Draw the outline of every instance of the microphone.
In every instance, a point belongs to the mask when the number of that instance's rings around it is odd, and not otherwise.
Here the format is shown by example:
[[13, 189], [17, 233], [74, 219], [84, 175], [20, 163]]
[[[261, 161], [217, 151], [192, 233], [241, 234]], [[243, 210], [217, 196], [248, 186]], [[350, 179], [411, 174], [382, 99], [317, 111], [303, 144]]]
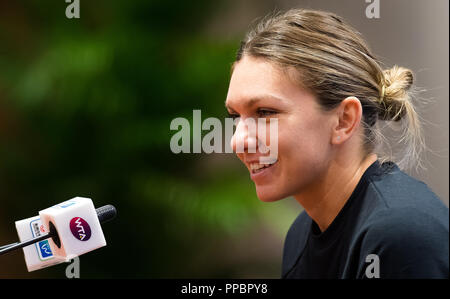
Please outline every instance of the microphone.
[[[64, 262], [67, 262], [75, 257], [104, 246], [106, 243], [100, 223], [104, 223], [110, 221], [116, 216], [117, 212], [114, 206], [110, 205], [103, 206], [95, 209], [91, 199], [79, 197], [76, 197], [62, 203], [43, 210], [39, 212], [39, 216], [33, 217], [15, 222], [20, 241], [12, 244], [0, 247], [0, 255], [23, 247], [27, 267], [29, 272]], [[30, 245], [35, 244], [34, 248]]]

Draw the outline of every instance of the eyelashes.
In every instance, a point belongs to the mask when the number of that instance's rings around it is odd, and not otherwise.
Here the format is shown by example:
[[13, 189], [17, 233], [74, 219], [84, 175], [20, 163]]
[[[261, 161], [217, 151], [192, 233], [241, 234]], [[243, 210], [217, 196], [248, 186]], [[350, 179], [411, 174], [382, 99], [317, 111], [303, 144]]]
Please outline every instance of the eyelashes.
[[261, 118], [269, 116], [276, 114], [277, 114], [277, 112], [273, 110], [269, 109], [261, 108], [262, 109], [257, 109], [257, 111], [258, 117], [262, 117]]
[[[263, 118], [267, 117], [272, 116], [278, 113], [277, 111], [270, 109], [263, 108], [259, 108], [256, 110], [256, 114], [257, 118]], [[236, 113], [228, 112], [228, 117], [233, 119], [234, 120], [240, 117], [240, 115]]]
[[232, 113], [228, 112], [228, 118], [232, 118], [234, 120], [240, 117], [238, 114], [234, 113]]

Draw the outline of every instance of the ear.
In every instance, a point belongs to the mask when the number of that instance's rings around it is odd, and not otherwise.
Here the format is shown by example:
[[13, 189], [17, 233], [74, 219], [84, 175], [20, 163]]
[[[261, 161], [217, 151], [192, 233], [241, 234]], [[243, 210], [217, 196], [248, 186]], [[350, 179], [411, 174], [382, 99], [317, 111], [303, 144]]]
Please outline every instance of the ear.
[[352, 96], [345, 99], [340, 103], [336, 110], [337, 121], [332, 133], [332, 137], [331, 144], [339, 144], [343, 143], [347, 140], [354, 134], [359, 126], [362, 116], [362, 106], [358, 98]]

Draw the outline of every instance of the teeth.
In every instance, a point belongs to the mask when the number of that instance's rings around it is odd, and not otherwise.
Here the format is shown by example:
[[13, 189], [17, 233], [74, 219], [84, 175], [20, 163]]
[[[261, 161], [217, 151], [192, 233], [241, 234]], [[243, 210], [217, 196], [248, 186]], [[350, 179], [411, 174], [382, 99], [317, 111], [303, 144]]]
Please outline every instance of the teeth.
[[265, 164], [253, 163], [250, 164], [250, 170], [252, 171], [256, 171], [270, 166], [276, 162], [275, 160], [274, 163]]
[[252, 171], [257, 170], [258, 170], [265, 167], [266, 165], [261, 164], [257, 163], [252, 163], [251, 165], [250, 163], [250, 168]]

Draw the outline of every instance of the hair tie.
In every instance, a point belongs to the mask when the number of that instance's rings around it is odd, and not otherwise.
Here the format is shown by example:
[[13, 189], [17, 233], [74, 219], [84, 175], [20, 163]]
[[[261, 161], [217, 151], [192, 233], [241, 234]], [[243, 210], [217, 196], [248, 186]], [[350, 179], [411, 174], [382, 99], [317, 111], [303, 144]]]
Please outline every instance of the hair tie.
[[383, 83], [381, 91], [380, 100], [381, 102], [384, 98], [385, 94], [385, 86]]

